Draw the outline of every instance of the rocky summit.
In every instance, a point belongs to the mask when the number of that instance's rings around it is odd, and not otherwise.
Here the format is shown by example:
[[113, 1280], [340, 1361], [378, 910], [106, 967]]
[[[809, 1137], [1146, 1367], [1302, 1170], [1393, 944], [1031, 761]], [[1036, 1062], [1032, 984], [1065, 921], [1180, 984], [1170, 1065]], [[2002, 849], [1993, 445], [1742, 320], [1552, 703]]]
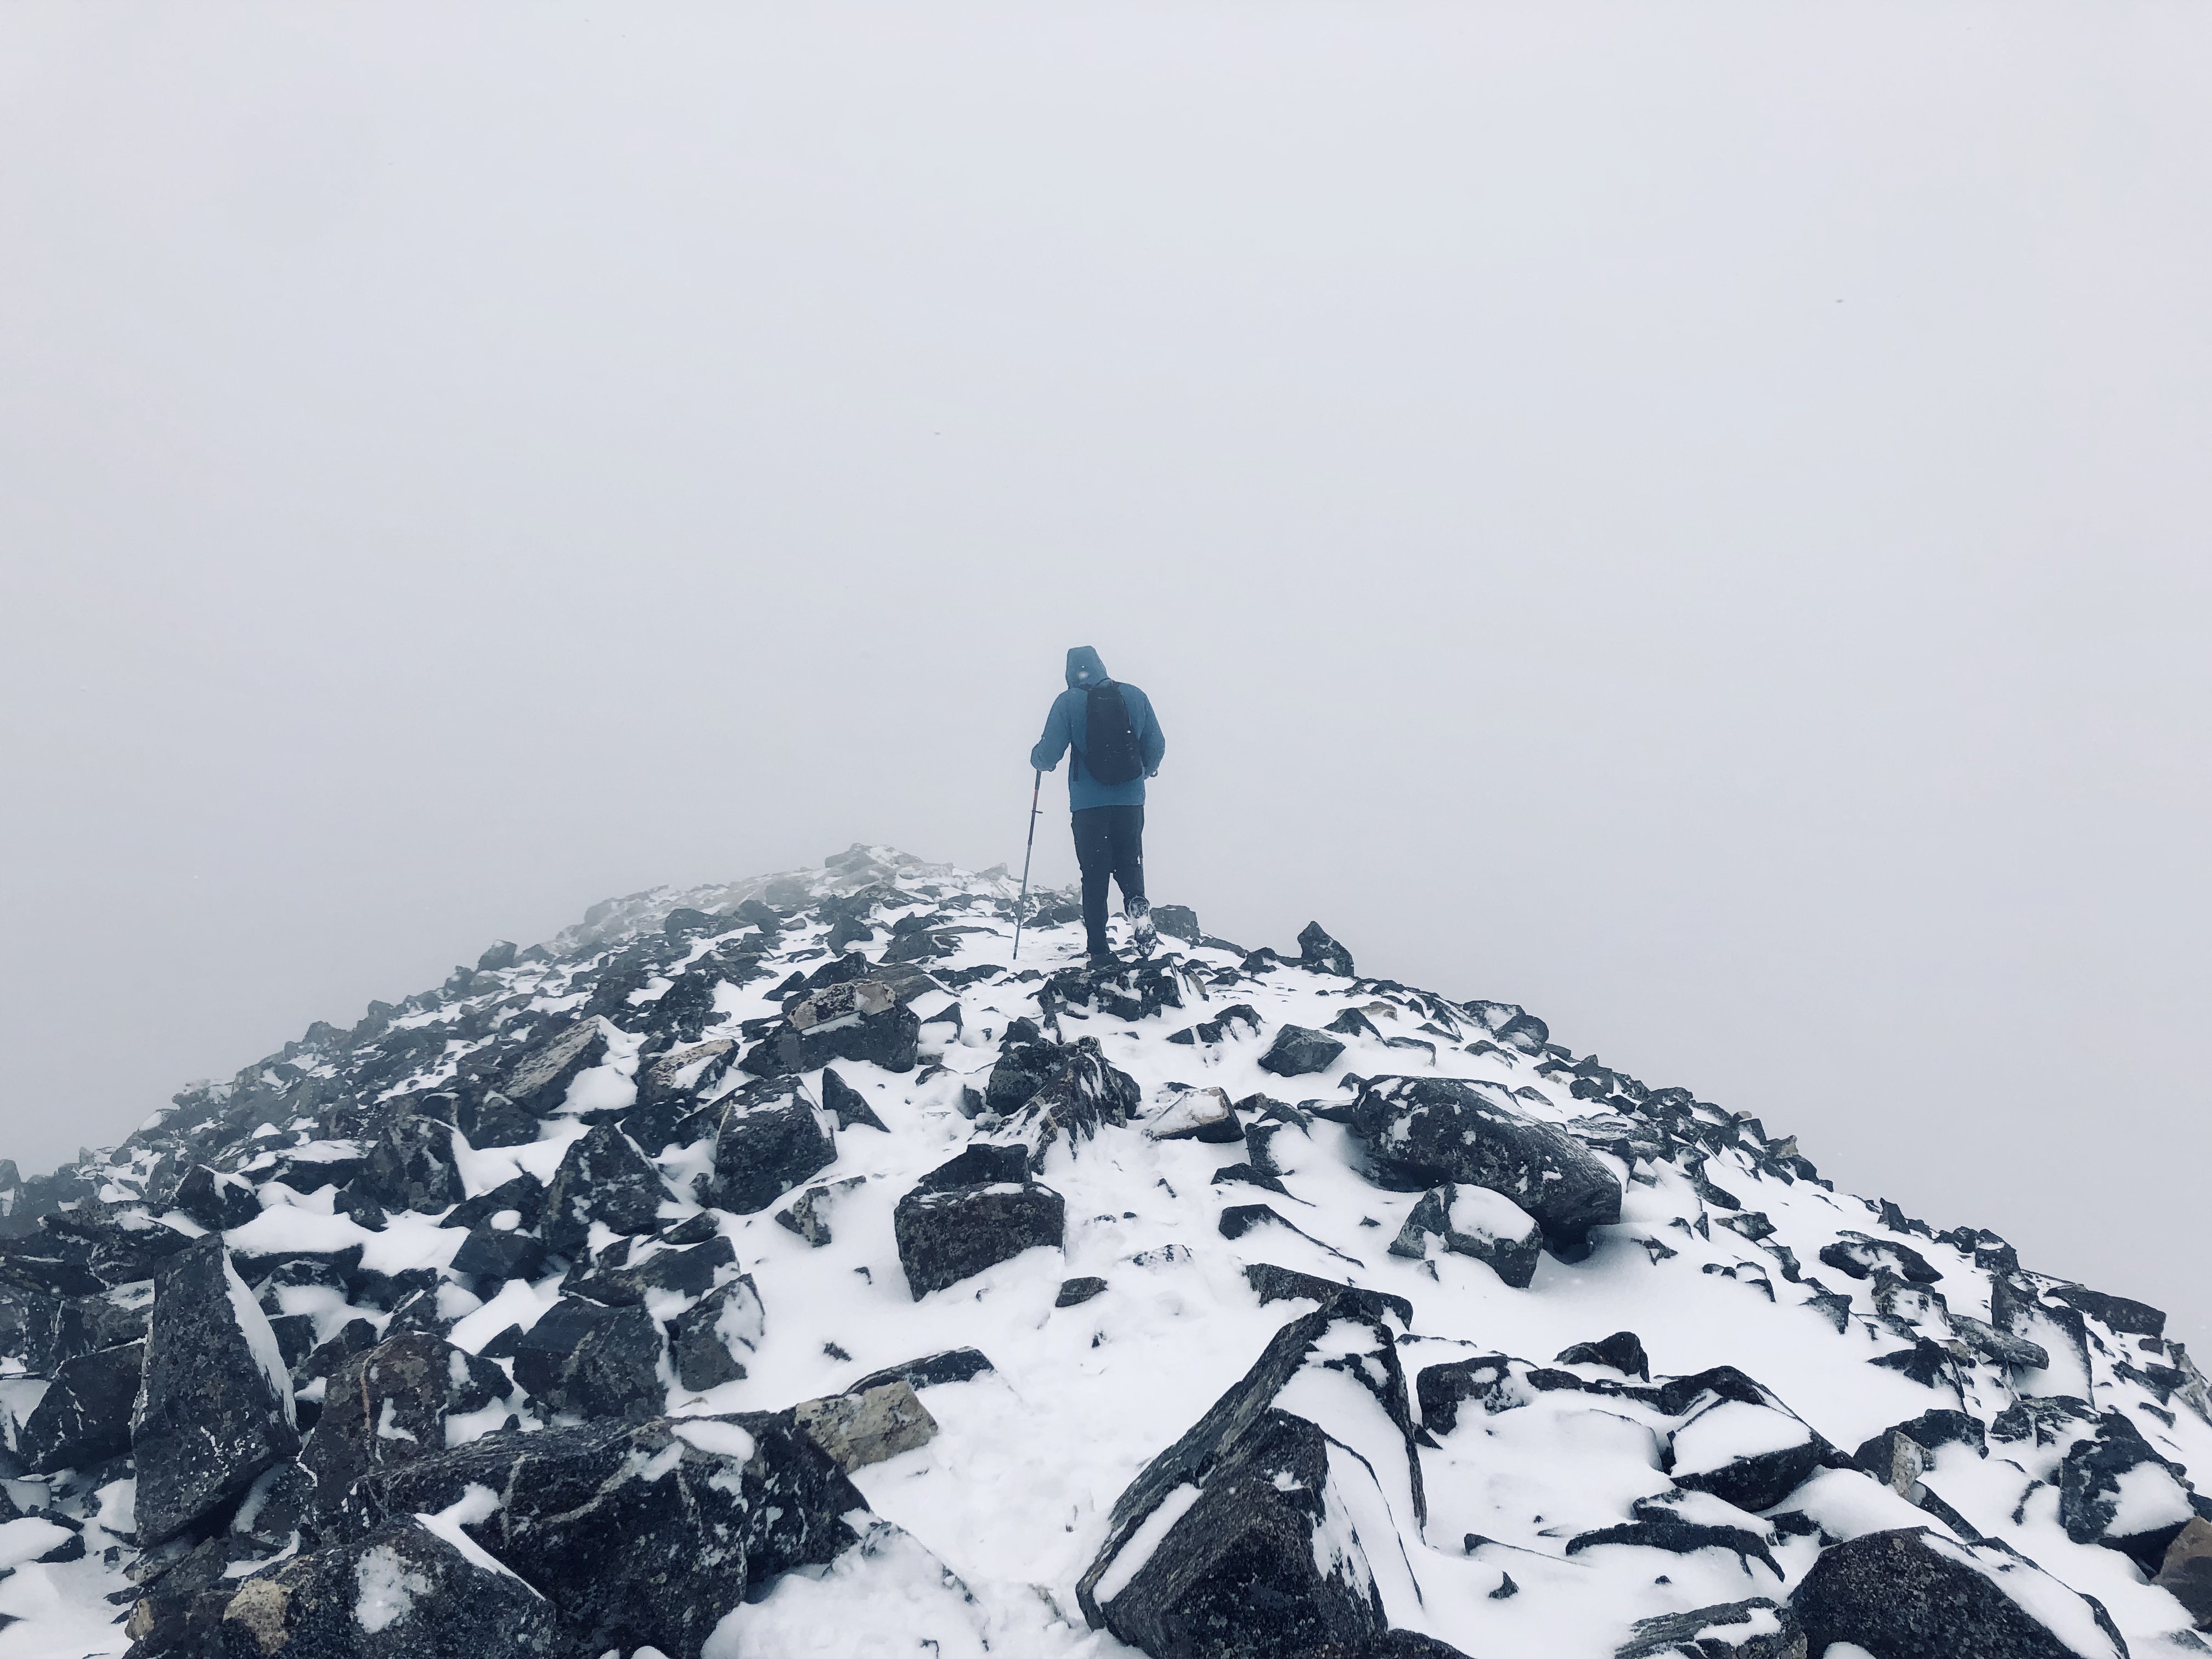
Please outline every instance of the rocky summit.
[[495, 945], [445, 982], [181, 1096], [117, 1148], [30, 1181], [0, 1168], [1, 1656], [301, 1659], [1079, 1656], [1206, 1659], [2090, 1659], [2203, 1653], [2212, 1613], [2212, 1395], [2158, 1310], [2027, 1267], [1998, 1236], [1834, 1191], [1789, 1135], [1565, 1047], [1519, 1006], [1371, 976], [1317, 923], [1283, 950], [1234, 945], [1164, 903], [1153, 956], [1091, 971], [1067, 895], [1036, 900], [1017, 963], [1010, 881], [858, 846], [814, 870], [606, 902], [543, 945]]

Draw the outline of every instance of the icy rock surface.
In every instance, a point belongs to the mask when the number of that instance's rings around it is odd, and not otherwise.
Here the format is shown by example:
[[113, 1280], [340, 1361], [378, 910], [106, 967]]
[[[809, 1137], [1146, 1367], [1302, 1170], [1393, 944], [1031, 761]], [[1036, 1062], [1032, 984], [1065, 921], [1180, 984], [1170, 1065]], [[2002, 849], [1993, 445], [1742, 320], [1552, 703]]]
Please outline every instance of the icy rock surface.
[[2212, 1619], [2211, 1396], [2158, 1310], [2034, 1270], [1997, 1237], [1833, 1191], [1792, 1138], [1565, 1047], [1517, 1005], [1370, 977], [1318, 923], [1282, 949], [1231, 945], [1168, 904], [1153, 956], [1091, 971], [1069, 896], [1036, 895], [1015, 963], [1013, 883], [859, 846], [809, 871], [606, 902], [543, 945], [496, 944], [443, 982], [179, 1096], [121, 1146], [27, 1182], [0, 1165], [0, 1657], [541, 1653], [563, 1659], [895, 1654], [1164, 1659], [1996, 1659], [2200, 1654]]

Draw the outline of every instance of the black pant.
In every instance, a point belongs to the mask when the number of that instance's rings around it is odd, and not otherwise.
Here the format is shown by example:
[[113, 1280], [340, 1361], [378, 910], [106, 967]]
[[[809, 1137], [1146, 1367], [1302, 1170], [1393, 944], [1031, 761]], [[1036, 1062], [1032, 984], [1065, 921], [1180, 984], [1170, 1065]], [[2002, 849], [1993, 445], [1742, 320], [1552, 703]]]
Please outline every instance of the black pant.
[[1080, 869], [1084, 917], [1090, 951], [1101, 953], [1109, 948], [1106, 925], [1109, 875], [1119, 882], [1126, 910], [1131, 902], [1145, 899], [1142, 849], [1144, 809], [1142, 805], [1114, 805], [1075, 811], [1072, 815], [1075, 848]]

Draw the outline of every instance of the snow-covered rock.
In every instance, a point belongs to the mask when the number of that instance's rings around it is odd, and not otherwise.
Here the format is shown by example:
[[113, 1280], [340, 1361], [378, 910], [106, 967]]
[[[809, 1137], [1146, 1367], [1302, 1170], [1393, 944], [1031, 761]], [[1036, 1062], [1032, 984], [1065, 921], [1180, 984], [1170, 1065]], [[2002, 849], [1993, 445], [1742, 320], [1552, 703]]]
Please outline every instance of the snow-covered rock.
[[497, 945], [441, 984], [185, 1093], [118, 1147], [28, 1181], [0, 1167], [0, 1405], [13, 1458], [0, 1509], [1, 1652], [161, 1658], [501, 1652], [690, 1659], [932, 1651], [963, 1659], [2158, 1659], [2207, 1650], [2191, 1625], [2212, 1622], [2212, 1393], [2156, 1310], [2033, 1270], [1996, 1236], [1835, 1192], [1791, 1137], [1565, 1046], [1521, 1006], [1371, 978], [1317, 925], [1285, 951], [1232, 945], [1165, 904], [1155, 955], [1091, 969], [1069, 895], [1036, 895], [1014, 962], [1014, 884], [860, 846], [806, 872], [608, 901], [543, 945]]

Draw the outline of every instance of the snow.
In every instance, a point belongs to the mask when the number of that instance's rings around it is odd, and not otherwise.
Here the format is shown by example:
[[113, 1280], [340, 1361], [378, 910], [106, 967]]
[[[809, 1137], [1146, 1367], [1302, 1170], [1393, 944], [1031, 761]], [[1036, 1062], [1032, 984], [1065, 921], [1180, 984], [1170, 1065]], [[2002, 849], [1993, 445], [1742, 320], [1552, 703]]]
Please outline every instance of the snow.
[[1176, 1524], [1199, 1501], [1203, 1491], [1197, 1485], [1185, 1482], [1169, 1492], [1135, 1530], [1095, 1588], [1095, 1596], [1102, 1606], [1118, 1598], [1137, 1573], [1142, 1570]]
[[471, 1482], [460, 1498], [438, 1512], [415, 1514], [415, 1521], [448, 1543], [479, 1570], [512, 1578], [538, 1596], [540, 1593], [483, 1548], [462, 1528], [489, 1518], [501, 1507], [498, 1495], [488, 1486]]
[[222, 1266], [232, 1315], [262, 1375], [278, 1402], [288, 1423], [297, 1422], [289, 1369], [284, 1362], [279, 1345], [267, 1317], [226, 1255], [222, 1255]]
[[0, 1524], [0, 1570], [14, 1568], [32, 1561], [64, 1544], [71, 1535], [69, 1530], [52, 1522], [30, 1516]]
[[431, 1592], [433, 1585], [427, 1577], [408, 1566], [392, 1546], [380, 1543], [363, 1551], [356, 1569], [358, 1594], [354, 1617], [362, 1630], [374, 1636], [410, 1615], [417, 1600]]
[[750, 1462], [757, 1447], [752, 1435], [735, 1424], [696, 1419], [679, 1422], [675, 1428], [676, 1435], [701, 1450], [742, 1462]]

